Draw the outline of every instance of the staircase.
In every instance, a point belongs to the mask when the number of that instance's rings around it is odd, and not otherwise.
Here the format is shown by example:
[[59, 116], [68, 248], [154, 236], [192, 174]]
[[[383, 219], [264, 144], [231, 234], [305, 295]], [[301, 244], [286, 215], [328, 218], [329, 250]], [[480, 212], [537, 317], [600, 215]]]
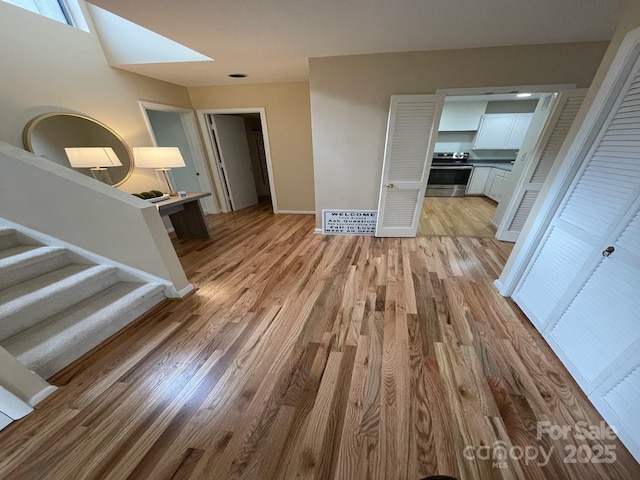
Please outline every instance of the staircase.
[[0, 227], [0, 345], [24, 365], [45, 379], [51, 376], [102, 342], [165, 298], [163, 285], [132, 280], [131, 276], [112, 266], [90, 264], [87, 260], [64, 248], [43, 245], [14, 229]]

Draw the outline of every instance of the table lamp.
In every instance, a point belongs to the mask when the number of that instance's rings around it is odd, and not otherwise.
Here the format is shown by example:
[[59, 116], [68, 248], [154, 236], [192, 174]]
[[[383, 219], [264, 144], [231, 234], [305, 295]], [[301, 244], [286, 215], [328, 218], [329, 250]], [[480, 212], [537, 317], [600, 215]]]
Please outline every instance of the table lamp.
[[68, 147], [65, 151], [70, 163], [73, 168], [89, 168], [93, 177], [98, 180], [109, 185], [114, 185], [107, 169], [109, 167], [123, 166], [121, 162], [111, 147]]
[[162, 190], [172, 195], [176, 195], [170, 174], [171, 168], [186, 167], [185, 163], [178, 147], [133, 147], [135, 166], [139, 168], [154, 168]]

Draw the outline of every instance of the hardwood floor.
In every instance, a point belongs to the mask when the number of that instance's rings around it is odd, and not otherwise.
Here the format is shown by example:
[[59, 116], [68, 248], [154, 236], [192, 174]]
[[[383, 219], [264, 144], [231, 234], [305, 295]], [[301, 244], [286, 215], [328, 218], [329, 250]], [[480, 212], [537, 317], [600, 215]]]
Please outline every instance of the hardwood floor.
[[[640, 479], [640, 467], [618, 441], [580, 440], [572, 429], [566, 440], [537, 431], [537, 422], [573, 427], [579, 421], [598, 426], [601, 419], [538, 334], [511, 301], [499, 296], [491, 283], [498, 275], [512, 246], [490, 238], [437, 236], [410, 240], [315, 235], [312, 216], [272, 216], [263, 208], [209, 217], [213, 237], [209, 240], [181, 240], [174, 243], [189, 277], [200, 289], [184, 301], [168, 301], [115, 338], [51, 379], [60, 388], [30, 415], [0, 432], [0, 478], [5, 479], [341, 479], [419, 479], [436, 473], [464, 479]], [[612, 445], [616, 460], [611, 463], [586, 462], [602, 454], [602, 445]], [[575, 463], [565, 461], [575, 447], [582, 447]]]
[[417, 236], [422, 237], [436, 235], [471, 237], [495, 237], [496, 229], [491, 222], [497, 206], [496, 202], [484, 196], [469, 196], [467, 197], [425, 197], [419, 221]]

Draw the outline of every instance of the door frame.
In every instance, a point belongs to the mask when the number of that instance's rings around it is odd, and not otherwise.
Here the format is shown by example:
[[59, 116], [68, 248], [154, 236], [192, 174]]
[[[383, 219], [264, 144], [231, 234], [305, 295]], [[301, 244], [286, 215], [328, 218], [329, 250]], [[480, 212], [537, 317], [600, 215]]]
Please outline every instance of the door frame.
[[640, 49], [640, 27], [629, 32], [624, 38], [598, 90], [590, 88], [571, 129], [564, 144], [557, 156], [565, 160], [555, 163], [540, 191], [538, 199], [531, 212], [499, 278], [494, 282], [500, 294], [509, 298], [514, 292], [539, 246], [549, 225], [590, 149], [634, 63]]
[[563, 90], [573, 89], [577, 88], [577, 84], [572, 83], [570, 84], [552, 84], [530, 85], [517, 85], [511, 86], [489, 87], [450, 88], [445, 88], [437, 89], [435, 93], [446, 97], [453, 96], [468, 96], [492, 94], [511, 94], [519, 92], [528, 93], [552, 93], [559, 92]]
[[263, 107], [250, 107], [246, 108], [208, 109], [200, 109], [196, 110], [196, 114], [204, 143], [206, 149], [210, 160], [210, 164], [222, 211], [227, 212], [231, 212], [231, 206], [225, 192], [228, 187], [225, 182], [224, 177], [220, 168], [220, 159], [214, 146], [214, 140], [212, 136], [212, 130], [218, 135], [215, 125], [210, 125], [207, 119], [207, 115], [223, 114], [235, 114], [258, 113], [260, 116], [261, 126], [264, 144], [267, 168], [273, 213], [278, 215], [279, 211], [276, 194], [274, 173], [272, 163], [270, 142], [268, 132], [266, 114], [266, 109]]
[[198, 133], [196, 118], [193, 110], [186, 108], [146, 101], [139, 100], [139, 104], [145, 124], [152, 140], [153, 146], [158, 146], [157, 140], [151, 123], [146, 110], [151, 110], [175, 113], [179, 114], [181, 122], [186, 136], [190, 151], [196, 170], [203, 172], [204, 175], [198, 175], [198, 181], [201, 187], [202, 191], [212, 193], [211, 197], [204, 198], [201, 200], [205, 214], [212, 214], [219, 213], [221, 209], [215, 195], [213, 184], [211, 180], [211, 172], [207, 165], [206, 157], [204, 149]]

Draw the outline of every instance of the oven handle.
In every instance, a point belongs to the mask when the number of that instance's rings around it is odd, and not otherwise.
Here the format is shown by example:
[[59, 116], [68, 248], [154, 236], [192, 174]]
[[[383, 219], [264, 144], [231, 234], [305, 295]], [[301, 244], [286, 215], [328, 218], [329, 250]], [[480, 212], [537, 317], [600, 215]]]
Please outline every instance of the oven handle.
[[431, 169], [453, 170], [469, 170], [473, 169], [473, 166], [436, 166], [432, 165]]

